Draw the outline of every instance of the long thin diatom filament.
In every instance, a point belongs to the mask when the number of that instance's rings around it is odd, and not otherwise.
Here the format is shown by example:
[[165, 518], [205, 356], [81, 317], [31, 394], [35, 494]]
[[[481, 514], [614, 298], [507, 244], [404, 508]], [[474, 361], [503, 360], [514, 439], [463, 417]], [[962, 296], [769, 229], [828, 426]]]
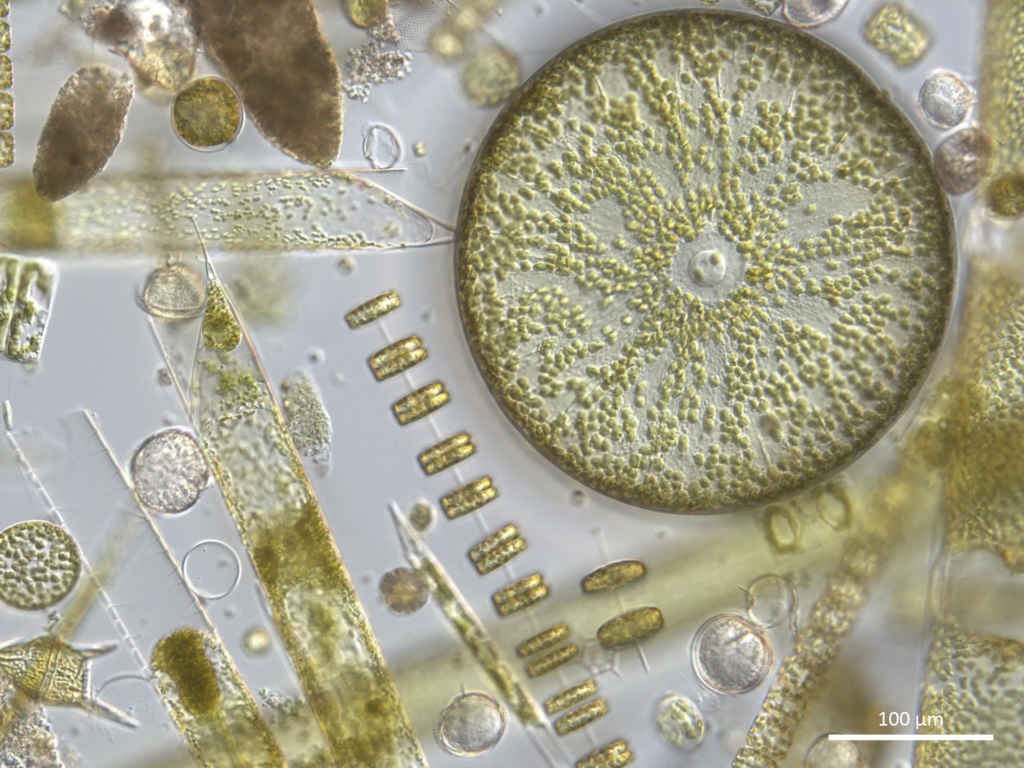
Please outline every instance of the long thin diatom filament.
[[407, 768], [427, 763], [295, 448], [251, 342], [214, 271], [209, 265], [207, 299], [193, 371], [190, 412], [205, 454], [263, 586], [276, 627], [337, 764], [349, 768]]
[[412, 530], [398, 510], [392, 505], [392, 511], [400, 541], [409, 564], [427, 579], [431, 593], [455, 630], [496, 687], [505, 701], [523, 725], [538, 725], [541, 721], [538, 707], [518, 680], [510, 665], [504, 661], [499, 645], [492, 639], [480, 620], [438, 561], [429, 551], [420, 537]]

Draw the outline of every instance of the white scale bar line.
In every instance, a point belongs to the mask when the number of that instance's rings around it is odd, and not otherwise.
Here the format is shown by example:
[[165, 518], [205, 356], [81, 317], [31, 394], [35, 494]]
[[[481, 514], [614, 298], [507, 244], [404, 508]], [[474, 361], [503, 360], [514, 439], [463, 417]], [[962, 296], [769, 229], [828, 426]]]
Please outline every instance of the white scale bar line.
[[829, 741], [993, 741], [993, 735], [987, 734], [944, 735], [940, 734], [896, 734], [892, 735], [876, 734], [829, 734]]

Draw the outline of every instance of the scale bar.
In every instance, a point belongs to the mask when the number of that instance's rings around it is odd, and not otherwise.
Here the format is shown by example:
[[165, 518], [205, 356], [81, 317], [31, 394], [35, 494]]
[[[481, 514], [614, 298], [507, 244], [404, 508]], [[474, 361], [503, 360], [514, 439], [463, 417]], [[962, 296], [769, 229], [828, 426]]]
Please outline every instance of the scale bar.
[[952, 734], [948, 735], [938, 734], [895, 734], [891, 735], [883, 734], [829, 734], [829, 741], [993, 741], [993, 734]]

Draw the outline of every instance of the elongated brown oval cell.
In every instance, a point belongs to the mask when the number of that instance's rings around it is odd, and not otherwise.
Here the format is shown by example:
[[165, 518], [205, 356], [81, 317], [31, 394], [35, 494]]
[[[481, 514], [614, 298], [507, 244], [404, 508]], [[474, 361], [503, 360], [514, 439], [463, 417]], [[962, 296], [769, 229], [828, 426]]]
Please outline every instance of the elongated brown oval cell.
[[67, 79], [58, 92], [40, 136], [33, 171], [37, 192], [44, 200], [55, 201], [66, 197], [79, 189], [103, 169], [122, 137], [129, 107], [132, 101], [134, 90], [131, 77], [102, 64], [92, 64], [80, 68]]
[[190, 0], [193, 19], [204, 45], [204, 49], [238, 90], [248, 113], [259, 130], [278, 147], [301, 162], [324, 168], [332, 164], [340, 151], [343, 112], [340, 69], [322, 33], [312, 0]]

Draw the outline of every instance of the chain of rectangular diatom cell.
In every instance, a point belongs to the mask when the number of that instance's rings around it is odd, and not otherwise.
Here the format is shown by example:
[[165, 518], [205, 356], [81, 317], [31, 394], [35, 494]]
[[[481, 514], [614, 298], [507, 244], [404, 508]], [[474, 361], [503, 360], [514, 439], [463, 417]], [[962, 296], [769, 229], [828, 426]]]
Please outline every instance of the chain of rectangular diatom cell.
[[14, 99], [11, 90], [13, 82], [12, 65], [10, 54], [11, 35], [9, 17], [9, 0], [0, 0], [0, 168], [10, 166], [14, 159], [14, 136], [12, 131], [14, 116]]

